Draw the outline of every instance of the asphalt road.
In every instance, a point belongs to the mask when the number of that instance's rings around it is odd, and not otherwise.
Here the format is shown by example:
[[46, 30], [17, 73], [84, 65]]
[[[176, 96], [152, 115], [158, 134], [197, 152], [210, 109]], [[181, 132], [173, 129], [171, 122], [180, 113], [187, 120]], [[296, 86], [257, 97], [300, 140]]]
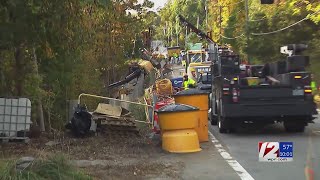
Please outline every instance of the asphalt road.
[[[314, 124], [309, 124], [304, 133], [287, 133], [281, 124], [270, 125], [262, 129], [253, 131], [246, 129], [240, 129], [236, 132], [231, 134], [219, 134], [217, 126], [210, 126], [210, 130], [213, 134], [227, 150], [247, 171], [255, 180], [268, 180], [273, 179], [278, 180], [285, 180], [289, 179], [296, 180], [301, 180], [306, 179], [305, 170], [307, 164], [307, 160], [310, 158], [315, 180], [320, 179], [320, 117], [319, 115]], [[293, 142], [294, 148], [294, 155], [293, 162], [258, 162], [258, 141], [264, 141], [279, 142], [277, 141]]]

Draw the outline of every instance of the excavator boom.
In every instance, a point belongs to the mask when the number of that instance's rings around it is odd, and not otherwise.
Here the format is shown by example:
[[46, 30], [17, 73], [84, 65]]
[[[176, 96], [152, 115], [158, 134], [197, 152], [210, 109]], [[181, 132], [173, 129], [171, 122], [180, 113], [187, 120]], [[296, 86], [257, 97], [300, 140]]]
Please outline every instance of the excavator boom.
[[201, 38], [204, 39], [205, 39], [210, 43], [217, 44], [217, 43], [205, 33], [201, 31], [201, 30], [197, 28], [192, 24], [185, 19], [182, 15], [178, 15], [179, 19], [182, 23], [184, 25], [188, 27]]

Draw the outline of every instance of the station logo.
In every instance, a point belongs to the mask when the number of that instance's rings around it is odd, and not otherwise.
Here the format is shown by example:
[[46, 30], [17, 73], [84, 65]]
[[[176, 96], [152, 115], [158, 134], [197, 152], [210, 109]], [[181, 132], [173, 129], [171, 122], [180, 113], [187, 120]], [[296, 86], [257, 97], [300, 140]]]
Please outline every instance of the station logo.
[[258, 143], [259, 161], [264, 162], [286, 162], [293, 161], [293, 142], [260, 142]]

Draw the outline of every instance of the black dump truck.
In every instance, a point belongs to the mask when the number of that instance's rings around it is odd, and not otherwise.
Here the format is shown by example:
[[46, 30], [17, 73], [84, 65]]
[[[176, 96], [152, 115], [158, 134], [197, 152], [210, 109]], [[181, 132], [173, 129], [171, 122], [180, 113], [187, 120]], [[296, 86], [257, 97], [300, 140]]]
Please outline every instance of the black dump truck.
[[210, 98], [210, 107], [209, 116], [212, 125], [218, 125], [220, 133], [230, 132], [236, 128], [245, 125], [262, 126], [282, 121], [287, 132], [303, 132], [306, 126], [314, 119], [313, 115], [317, 114], [316, 105], [313, 101], [312, 91], [310, 87], [311, 79], [311, 74], [306, 72], [306, 68], [309, 64], [309, 57], [299, 54], [308, 47], [302, 44], [292, 44], [281, 48], [281, 52], [288, 55], [286, 60], [279, 61], [262, 65], [248, 66], [250, 65], [240, 66], [240, 56], [226, 52], [221, 53], [211, 67], [212, 78], [212, 88]]

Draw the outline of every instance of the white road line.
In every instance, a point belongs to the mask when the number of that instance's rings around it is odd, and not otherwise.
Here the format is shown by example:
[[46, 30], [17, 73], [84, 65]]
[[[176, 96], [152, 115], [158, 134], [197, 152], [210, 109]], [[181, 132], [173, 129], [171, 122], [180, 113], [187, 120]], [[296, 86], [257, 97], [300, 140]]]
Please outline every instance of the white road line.
[[239, 163], [234, 159], [232, 157], [223, 147], [210, 131], [209, 130], [209, 134], [211, 138], [211, 141], [217, 149], [220, 154], [226, 161], [235, 171], [241, 179], [242, 180], [254, 180], [254, 179]]

